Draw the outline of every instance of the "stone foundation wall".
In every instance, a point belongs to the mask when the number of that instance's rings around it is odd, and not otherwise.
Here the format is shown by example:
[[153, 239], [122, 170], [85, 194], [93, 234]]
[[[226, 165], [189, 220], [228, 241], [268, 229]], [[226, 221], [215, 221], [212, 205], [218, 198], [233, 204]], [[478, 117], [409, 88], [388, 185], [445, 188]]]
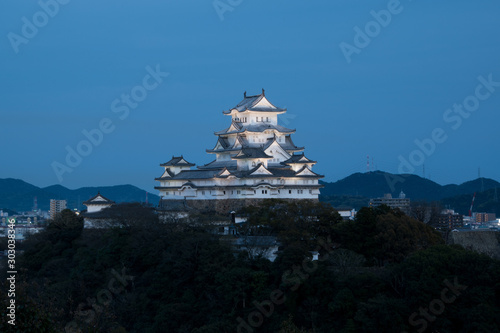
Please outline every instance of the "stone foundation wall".
[[[175, 207], [183, 207], [200, 212], [205, 212], [216, 213], [220, 215], [224, 215], [228, 214], [232, 211], [237, 211], [248, 206], [256, 206], [261, 204], [265, 200], [270, 200], [268, 199], [222, 199], [220, 200], [162, 200], [160, 203], [160, 210], [168, 211]], [[280, 199], [280, 200], [292, 202], [299, 201], [311, 201], [318, 202], [318, 199]]]
[[462, 231], [458, 232], [451, 232], [451, 238], [453, 243], [461, 245], [465, 248], [473, 250], [477, 252], [486, 254], [491, 257], [498, 259], [500, 259], [500, 232], [494, 231]]

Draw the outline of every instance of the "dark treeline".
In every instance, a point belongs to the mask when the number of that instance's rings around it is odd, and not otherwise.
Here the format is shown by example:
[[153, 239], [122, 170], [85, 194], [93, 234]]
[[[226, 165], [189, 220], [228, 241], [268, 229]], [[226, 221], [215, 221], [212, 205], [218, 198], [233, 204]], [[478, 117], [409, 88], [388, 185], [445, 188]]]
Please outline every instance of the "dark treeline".
[[[259, 236], [275, 236], [281, 245], [275, 262], [244, 251], [235, 251], [227, 240], [234, 236], [221, 236], [213, 233], [210, 226], [193, 219], [162, 224], [150, 208], [137, 205], [114, 206], [116, 217], [121, 222], [119, 227], [94, 230], [83, 229], [83, 220], [68, 210], [64, 211], [42, 232], [31, 237], [22, 244], [23, 254], [17, 257], [20, 272], [16, 292], [17, 310], [15, 327], [7, 324], [6, 311], [2, 310], [0, 332], [207, 332], [436, 332], [500, 332], [500, 263], [486, 256], [455, 246], [445, 245], [440, 235], [427, 225], [386, 207], [361, 209], [355, 221], [343, 221], [331, 207], [322, 203], [291, 203], [270, 201], [260, 206], [247, 209], [248, 225], [238, 227], [238, 237]], [[4, 283], [0, 296], [1, 307], [6, 310], [7, 300]], [[316, 252], [319, 260], [311, 260]]]

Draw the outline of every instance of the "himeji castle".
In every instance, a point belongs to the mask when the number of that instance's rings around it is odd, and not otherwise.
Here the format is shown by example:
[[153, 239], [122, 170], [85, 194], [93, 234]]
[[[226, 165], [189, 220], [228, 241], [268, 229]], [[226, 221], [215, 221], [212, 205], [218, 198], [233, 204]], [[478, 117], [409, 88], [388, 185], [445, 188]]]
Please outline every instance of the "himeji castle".
[[201, 205], [205, 207], [211, 202], [226, 201], [238, 206], [269, 198], [286, 199], [318, 199], [319, 190], [322, 186], [317, 181], [324, 176], [311, 171], [316, 162], [303, 155], [304, 147], [296, 147], [291, 137], [295, 130], [278, 125], [278, 116], [286, 113], [287, 109], [276, 107], [266, 98], [264, 89], [260, 95], [249, 96], [245, 93], [242, 101], [234, 107], [222, 113], [232, 118], [229, 127], [215, 133], [217, 140], [214, 147], [205, 151], [210, 154], [216, 158], [210, 163], [196, 167], [182, 156], [175, 157], [160, 166], [164, 168], [163, 175], [155, 179], [161, 183], [157, 188], [162, 198], [160, 207], [181, 199], [194, 207]]

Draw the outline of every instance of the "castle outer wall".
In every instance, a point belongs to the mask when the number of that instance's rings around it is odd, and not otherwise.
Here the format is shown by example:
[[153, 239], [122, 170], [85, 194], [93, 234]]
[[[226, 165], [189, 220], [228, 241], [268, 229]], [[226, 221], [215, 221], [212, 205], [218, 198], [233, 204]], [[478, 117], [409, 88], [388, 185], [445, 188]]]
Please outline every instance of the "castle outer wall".
[[[215, 213], [219, 215], [229, 215], [232, 211], [239, 212], [242, 208], [252, 206], [257, 206], [262, 204], [262, 202], [270, 199], [222, 199], [220, 200], [162, 200], [160, 201], [158, 210], [160, 214], [163, 212], [184, 212], [195, 211], [203, 213]], [[284, 201], [291, 202], [298, 201], [303, 202], [305, 201], [318, 202], [318, 199], [279, 199]]]

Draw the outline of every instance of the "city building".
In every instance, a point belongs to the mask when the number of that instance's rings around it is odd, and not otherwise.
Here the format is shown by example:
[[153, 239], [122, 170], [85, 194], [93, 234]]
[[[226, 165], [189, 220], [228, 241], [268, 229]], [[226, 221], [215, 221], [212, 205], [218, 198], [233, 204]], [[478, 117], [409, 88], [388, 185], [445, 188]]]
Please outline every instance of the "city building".
[[13, 215], [13, 216], [5, 218], [0, 225], [0, 238], [7, 237], [9, 236], [10, 225], [10, 221], [14, 220], [15, 229], [15, 237], [16, 241], [23, 241], [28, 235], [36, 233], [41, 231], [44, 227], [39, 224], [38, 216], [34, 215]]
[[477, 223], [484, 223], [497, 220], [496, 219], [496, 214], [494, 213], [474, 213], [475, 221]]
[[463, 215], [457, 213], [453, 210], [449, 209], [444, 209], [438, 216], [438, 224], [436, 227], [436, 229], [443, 231], [456, 229], [461, 228], [464, 226], [464, 219]]
[[50, 202], [50, 212], [49, 210], [50, 219], [54, 219], [57, 213], [58, 213], [67, 208], [67, 204], [66, 200], [59, 200], [51, 199]]
[[160, 184], [156, 188], [162, 197], [158, 210], [167, 209], [175, 201], [183, 200], [196, 209], [210, 209], [227, 213], [239, 207], [269, 198], [286, 199], [305, 199], [318, 200], [319, 190], [322, 186], [317, 181], [324, 176], [314, 173], [311, 168], [317, 163], [303, 155], [304, 147], [297, 147], [291, 139], [295, 130], [278, 125], [278, 116], [284, 114], [288, 110], [274, 106], [267, 98], [263, 89], [261, 95], [248, 96], [244, 94], [243, 100], [234, 107], [222, 113], [232, 119], [228, 128], [215, 132], [217, 139], [214, 147], [205, 151], [214, 156], [214, 160], [208, 164], [196, 167], [182, 156], [175, 157], [160, 166], [164, 168], [163, 174], [157, 180]]
[[386, 205], [393, 209], [397, 208], [406, 213], [407, 215], [410, 211], [410, 199], [406, 198], [406, 196], [403, 191], [401, 191], [398, 198], [393, 198], [391, 194], [389, 193], [380, 198], [376, 198], [370, 199], [370, 207], [376, 207], [382, 205]]
[[[21, 241], [25, 240], [28, 235], [37, 233], [43, 230], [45, 228], [44, 227], [22, 224], [18, 225], [16, 220], [15, 235], [16, 242], [17, 241]], [[8, 237], [9, 233], [9, 226], [5, 225], [0, 225], [0, 238], [4, 238]]]

